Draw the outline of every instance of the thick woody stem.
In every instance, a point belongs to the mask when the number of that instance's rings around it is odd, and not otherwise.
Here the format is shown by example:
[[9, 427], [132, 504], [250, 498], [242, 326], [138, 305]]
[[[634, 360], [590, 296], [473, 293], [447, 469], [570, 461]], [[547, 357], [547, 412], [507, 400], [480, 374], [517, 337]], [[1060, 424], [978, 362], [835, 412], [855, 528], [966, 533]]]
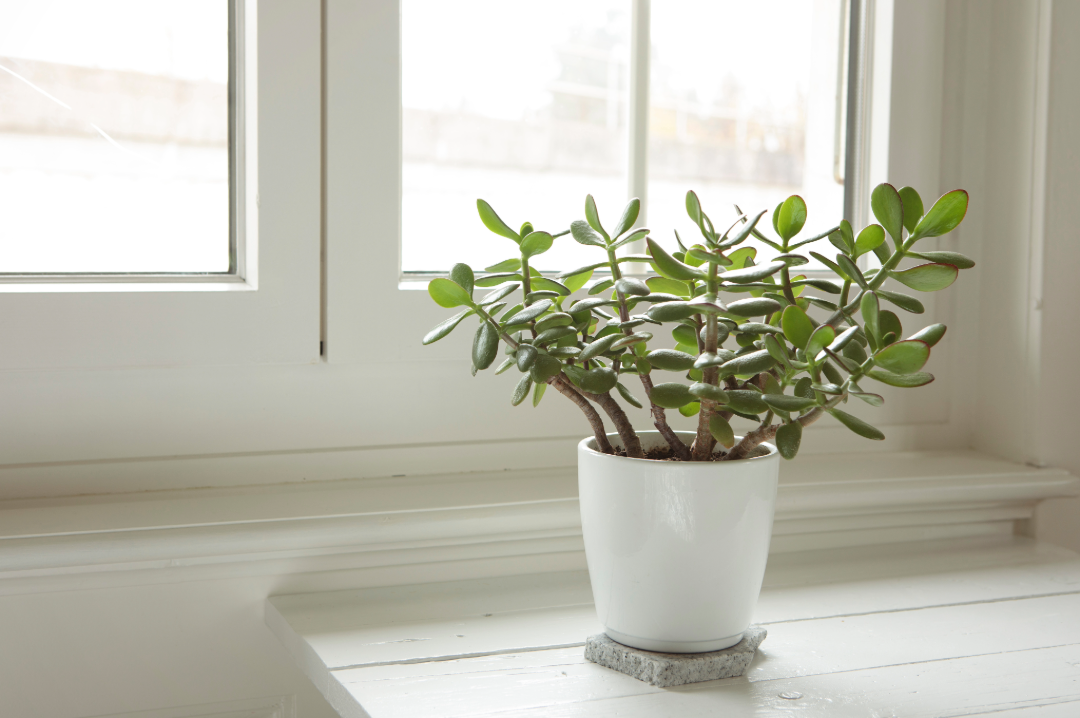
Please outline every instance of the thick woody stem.
[[[747, 457], [753, 449], [763, 442], [774, 438], [780, 425], [763, 425], [744, 436], [721, 460], [727, 461], [743, 459]], [[817, 408], [807, 414], [799, 418], [798, 422], [804, 427], [813, 423], [821, 417], [825, 411], [821, 408]]]
[[[674, 431], [667, 422], [665, 410], [652, 402], [650, 397], [651, 408], [655, 427], [668, 443], [677, 458], [683, 461], [688, 461], [692, 458], [690, 450]], [[651, 397], [653, 384], [649, 375], [641, 374], [640, 378], [647, 395]]]
[[628, 457], [635, 458], [644, 458], [644, 452], [639, 438], [636, 434], [627, 416], [619, 404], [608, 394], [595, 394], [582, 391], [582, 395], [599, 405], [609, 415], [622, 441]]
[[591, 405], [563, 376], [559, 375], [549, 380], [550, 384], [554, 386], [557, 390], [576, 404], [586, 416], [594, 432], [598, 450], [606, 454], [615, 454], [614, 450], [607, 438], [606, 431], [601, 417]]

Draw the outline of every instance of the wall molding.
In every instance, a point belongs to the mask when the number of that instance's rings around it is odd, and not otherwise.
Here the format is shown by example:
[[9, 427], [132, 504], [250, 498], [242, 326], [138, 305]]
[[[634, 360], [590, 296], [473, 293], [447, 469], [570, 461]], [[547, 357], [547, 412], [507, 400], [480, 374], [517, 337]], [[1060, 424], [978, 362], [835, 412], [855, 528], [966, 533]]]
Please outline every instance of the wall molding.
[[[504, 575], [522, 572], [584, 568], [574, 468], [490, 472], [69, 498], [0, 502], [0, 593], [260, 575], [281, 577], [277, 592], [327, 585], [342, 587], [426, 582], [445, 575]], [[1028, 467], [974, 452], [908, 452], [889, 454], [807, 456], [783, 467], [772, 550], [778, 552], [1014, 532], [1031, 517], [1039, 500], [1080, 494], [1080, 481], [1061, 469]]]

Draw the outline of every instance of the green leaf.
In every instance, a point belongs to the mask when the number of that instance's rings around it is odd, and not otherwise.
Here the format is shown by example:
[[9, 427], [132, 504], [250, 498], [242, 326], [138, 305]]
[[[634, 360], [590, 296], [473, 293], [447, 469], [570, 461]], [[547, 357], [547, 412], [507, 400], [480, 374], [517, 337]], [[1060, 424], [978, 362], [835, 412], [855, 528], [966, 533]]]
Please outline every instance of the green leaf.
[[676, 409], [695, 400], [690, 393], [688, 387], [682, 384], [674, 382], [655, 384], [650, 396], [652, 403], [665, 408]]
[[526, 372], [531, 368], [540, 352], [531, 344], [521, 344], [516, 353], [516, 358], [517, 368], [522, 372]]
[[533, 396], [532, 403], [534, 408], [538, 406], [545, 392], [548, 385], [547, 383], [540, 383], [535, 385], [533, 392]]
[[504, 323], [506, 327], [522, 324], [537, 318], [553, 306], [553, 302], [549, 299], [544, 299], [530, 306], [526, 307], [514, 315]]
[[678, 342], [687, 345], [696, 345], [697, 341], [698, 333], [696, 329], [690, 326], [684, 325], [677, 325], [672, 331], [672, 337]]
[[619, 393], [628, 403], [637, 408], [643, 408], [643, 404], [621, 383], [617, 382], [616, 387]]
[[522, 239], [520, 245], [522, 256], [526, 259], [542, 254], [552, 247], [553, 242], [553, 238], [549, 233], [540, 231], [531, 233]]
[[547, 329], [539, 333], [533, 341], [534, 345], [541, 346], [555, 342], [566, 336], [576, 335], [577, 331], [575, 327], [569, 326], [561, 326]]
[[571, 233], [573, 237], [579, 244], [606, 248], [607, 245], [603, 237], [591, 228], [587, 222], [577, 220], [571, 223]]
[[925, 309], [922, 303], [914, 297], [900, 293], [878, 289], [876, 292], [880, 298], [888, 301], [900, 308], [911, 313], [918, 314], [924, 313]]
[[488, 307], [488, 312], [495, 312], [494, 308], [489, 306], [494, 304], [510, 294], [520, 288], [520, 284], [513, 284], [504, 286], [485, 295], [478, 305]]
[[788, 267], [801, 266], [809, 263], [809, 259], [802, 255], [793, 253], [777, 255], [774, 259], [777, 261], [783, 261]]
[[855, 241], [855, 250], [852, 254], [853, 257], [857, 257], [876, 249], [885, 241], [885, 231], [880, 225], [872, 224], [863, 230]]
[[487, 321], [481, 321], [474, 338], [472, 349], [472, 357], [473, 365], [479, 370], [483, 370], [489, 367], [497, 356], [499, 344], [499, 336], [497, 330]]
[[686, 371], [693, 367], [695, 361], [695, 357], [689, 354], [683, 352], [670, 349], [659, 349], [648, 352], [645, 356], [652, 366], [658, 369], [669, 371]]
[[809, 377], [804, 376], [797, 381], [794, 390], [794, 394], [797, 396], [811, 399], [816, 402], [816, 396], [812, 388], [813, 380]]
[[738, 375], [751, 375], [766, 371], [775, 365], [776, 361], [767, 350], [764, 349], [737, 356], [721, 365], [719, 369], [721, 376]]
[[608, 279], [597, 283], [592, 287], [591, 287], [588, 293], [590, 295], [595, 295], [600, 294], [613, 287], [614, 283], [614, 279]]
[[913, 374], [920, 371], [926, 363], [930, 355], [929, 345], [919, 340], [906, 340], [893, 343], [875, 354], [874, 359], [877, 365], [893, 373], [906, 375]]
[[742, 317], [752, 317], [770, 315], [783, 309], [779, 302], [765, 297], [738, 300], [727, 305], [727, 312], [734, 315]]
[[611, 306], [617, 303], [613, 300], [599, 297], [593, 297], [574, 302], [567, 310], [570, 314], [575, 314], [579, 312], [590, 310], [603, 306]]
[[530, 375], [535, 382], [544, 382], [560, 373], [563, 366], [560, 360], [554, 357], [540, 353], [529, 370]]
[[609, 240], [610, 236], [603, 228], [600, 222], [595, 201], [590, 193], [586, 198], [585, 209], [586, 219], [589, 226], [601, 235], [605, 240]]
[[884, 440], [885, 436], [881, 431], [857, 417], [837, 409], [831, 409], [827, 411], [830, 414], [853, 432], [865, 438], [875, 440]]
[[595, 339], [584, 348], [578, 358], [581, 361], [587, 361], [608, 351], [613, 343], [622, 338], [622, 335], [615, 333], [596, 339]]
[[879, 367], [873, 367], [867, 373], [868, 376], [887, 385], [905, 388], [911, 388], [923, 386], [932, 382], [934, 379], [933, 375], [925, 372], [918, 372], [910, 374], [897, 374]]
[[521, 281], [523, 278], [521, 274], [516, 272], [505, 272], [486, 275], [475, 280], [475, 287], [491, 287], [500, 285], [508, 282]]
[[782, 394], [764, 394], [762, 397], [763, 401], [772, 408], [787, 412], [801, 411], [807, 409], [816, 405], [816, 401], [811, 398]]
[[647, 241], [649, 253], [655, 261], [657, 270], [665, 276], [671, 279], [684, 281], [705, 279], [707, 275], [704, 271], [684, 264], [675, 259], [650, 237]]
[[960, 269], [967, 269], [975, 266], [975, 262], [964, 255], [957, 252], [947, 251], [929, 251], [920, 253], [910, 252], [911, 256], [924, 259], [937, 263], [950, 264]]
[[632, 198], [624, 209], [622, 214], [615, 227], [612, 234], [613, 237], [619, 237], [631, 228], [638, 218], [640, 207], [640, 200], [637, 198]]
[[783, 202], [775, 219], [777, 233], [786, 241], [799, 234], [805, 223], [807, 215], [807, 208], [803, 199], [797, 195], [792, 195]]
[[883, 337], [883, 344], [889, 344], [893, 342], [884, 341], [886, 335], [892, 333], [894, 336], [893, 341], [902, 335], [903, 331], [902, 325], [896, 314], [888, 310], [879, 310], [879, 329]]
[[423, 344], [426, 345], [433, 343], [446, 336], [453, 331], [464, 318], [474, 313], [473, 309], [463, 311], [444, 321], [439, 324], [426, 334], [423, 340]]
[[452, 308], [471, 304], [471, 298], [468, 292], [461, 286], [455, 282], [445, 278], [438, 278], [431, 280], [428, 286], [428, 293], [436, 303], [445, 308]]
[[944, 335], [946, 331], [946, 325], [938, 323], [926, 327], [913, 335], [910, 339], [925, 342], [928, 346], [932, 347], [937, 344]]
[[656, 321], [663, 322], [676, 321], [688, 318], [696, 314], [700, 313], [701, 309], [685, 302], [668, 302], [651, 306], [646, 313], [648, 317]]
[[679, 296], [689, 297], [689, 289], [686, 283], [658, 276], [647, 278], [646, 284], [651, 291], [661, 293], [668, 293]]
[[778, 451], [785, 460], [790, 460], [795, 458], [801, 444], [802, 432], [802, 426], [797, 420], [780, 426], [777, 431], [775, 439]]
[[511, 403], [514, 407], [520, 405], [528, 395], [532, 385], [532, 377], [527, 373], [521, 377], [512, 394]]
[[822, 372], [829, 381], [834, 384], [842, 384], [843, 380], [843, 377], [833, 364], [827, 360], [824, 360], [821, 365]]
[[843, 254], [837, 254], [837, 262], [847, 276], [854, 280], [858, 285], [864, 289], [868, 288], [868, 284], [861, 271], [854, 262], [850, 258]]
[[719, 366], [729, 361], [735, 357], [734, 352], [723, 349], [718, 349], [717, 353], [712, 353], [706, 352], [699, 355], [695, 361], [694, 366], [695, 369], [702, 369], [713, 366]]
[[723, 416], [718, 413], [713, 413], [709, 419], [709, 430], [714, 439], [723, 446], [728, 449], [732, 448], [735, 442], [733, 430], [729, 423]]
[[586, 283], [590, 280], [593, 274], [593, 270], [587, 270], [587, 271], [568, 276], [563, 279], [563, 283], [567, 288], [571, 294], [576, 292], [583, 288]]
[[756, 258], [757, 252], [756, 248], [752, 247], [743, 247], [729, 254], [728, 257], [732, 263], [728, 271], [739, 269], [748, 266], [749, 261]]
[[480, 217], [485, 226], [494, 233], [512, 240], [516, 242], [520, 242], [520, 235], [512, 229], [501, 219], [487, 202], [481, 199], [477, 199], [477, 206]]
[[747, 322], [737, 326], [736, 331], [749, 334], [778, 334], [783, 332], [779, 327], [770, 324], [766, 324], [759, 322]]
[[954, 282], [958, 274], [958, 270], [954, 265], [933, 263], [920, 265], [901, 271], [893, 271], [889, 275], [905, 285], [918, 291], [928, 292], [937, 291], [948, 287]]
[[553, 328], [570, 326], [574, 323], [574, 319], [570, 314], [563, 312], [558, 312], [548, 315], [537, 321], [534, 327], [536, 331], [541, 332]]
[[514, 272], [520, 269], [521, 265], [520, 259], [515, 258], [511, 258], [485, 268], [484, 272], [493, 272], [497, 273], [502, 272]]
[[[792, 283], [792, 287], [811, 286], [831, 294], [841, 294], [841, 288], [831, 281], [823, 279], [793, 279]], [[798, 296], [799, 292], [794, 292]]]
[[689, 387], [689, 392], [694, 396], [700, 399], [704, 399], [722, 403], [727, 402], [728, 398], [727, 392], [715, 385], [702, 382], [696, 382]]
[[730, 270], [722, 273], [718, 276], [722, 281], [742, 284], [757, 281], [778, 272], [786, 266], [783, 261], [777, 261], [762, 265], [758, 265], [742, 269]]
[[696, 194], [692, 190], [687, 192], [685, 200], [685, 204], [688, 215], [699, 227], [703, 226], [702, 217], [702, 212], [699, 200]]
[[872, 191], [871, 202], [871, 207], [875, 216], [892, 238], [895, 246], [900, 247], [903, 240], [902, 234], [904, 225], [904, 218], [903, 203], [900, 195], [892, 185], [884, 183], [879, 185]]
[[835, 338], [835, 330], [829, 325], [823, 324], [814, 330], [805, 348], [805, 352], [808, 360], [814, 360], [817, 356], [824, 348], [832, 343]]
[[512, 366], [516, 363], [516, 359], [513, 357], [509, 357], [503, 361], [496, 370], [494, 374], [498, 375], [508, 370]]
[[559, 296], [569, 296], [572, 292], [569, 287], [558, 281], [547, 277], [538, 276], [531, 278], [532, 289], [537, 290], [548, 290], [556, 292]]
[[768, 407], [762, 398], [762, 394], [751, 390], [727, 390], [729, 398], [727, 404], [729, 408], [742, 414], [756, 415], [768, 411]]
[[849, 389], [849, 393], [872, 406], [879, 407], [884, 404], [884, 399], [880, 395], [872, 393], [864, 392], [860, 390], [853, 389]]
[[796, 306], [789, 306], [783, 310], [781, 325], [786, 339], [799, 349], [804, 349], [814, 331], [814, 325], [804, 311]]
[[649, 234], [649, 230], [642, 228], [634, 231], [611, 245], [611, 249], [618, 249], [630, 243], [641, 240]]
[[851, 326], [841, 333], [828, 347], [829, 351], [836, 353], [842, 350], [855, 338], [859, 331], [858, 326]]
[[907, 229], [909, 233], [912, 233], [925, 212], [921, 198], [916, 190], [909, 186], [905, 186], [898, 191], [903, 204], [903, 211], [904, 225]]
[[968, 203], [968, 193], [963, 190], [954, 190], [940, 197], [913, 230], [909, 239], [909, 244], [923, 238], [940, 236], [951, 231], [962, 222], [966, 214]]
[[596, 269], [609, 266], [607, 261], [603, 261], [581, 267], [570, 271], [562, 272], [557, 275], [559, 278], [564, 279], [580, 274], [586, 273], [586, 272], [590, 273]]
[[473, 271], [469, 265], [462, 263], [458, 263], [453, 266], [449, 273], [449, 279], [464, 288], [471, 298], [473, 293], [474, 283], [474, 275]]
[[681, 415], [685, 417], [690, 417], [699, 413], [700, 409], [700, 402], [692, 402], [682, 406], [678, 410]]
[[860, 307], [865, 327], [865, 332], [870, 342], [872, 348], [875, 349], [881, 345], [881, 334], [879, 322], [879, 314], [880, 310], [878, 298], [875, 292], [865, 292], [861, 298]]
[[615, 287], [616, 291], [621, 292], [625, 295], [642, 296], [646, 296], [650, 294], [650, 289], [645, 283], [639, 279], [631, 277], [624, 277], [615, 282]]
[[620, 336], [611, 346], [611, 351], [645, 342], [647, 342], [653, 338], [652, 334], [648, 332], [637, 332], [627, 336]]

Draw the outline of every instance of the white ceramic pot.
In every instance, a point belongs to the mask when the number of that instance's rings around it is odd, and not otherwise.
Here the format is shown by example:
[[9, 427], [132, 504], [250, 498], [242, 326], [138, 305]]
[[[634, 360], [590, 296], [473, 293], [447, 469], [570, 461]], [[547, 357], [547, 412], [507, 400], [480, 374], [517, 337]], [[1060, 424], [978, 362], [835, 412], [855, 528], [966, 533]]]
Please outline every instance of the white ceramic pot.
[[[579, 491], [585, 549], [597, 613], [607, 635], [619, 643], [651, 651], [690, 653], [720, 650], [737, 644], [749, 625], [760, 590], [770, 545], [780, 458], [774, 445], [764, 443], [768, 455], [732, 462], [677, 462], [627, 458], [599, 453], [592, 437], [578, 445]], [[657, 432], [640, 433], [644, 449], [667, 444]], [[617, 434], [609, 437], [613, 445], [619, 446]], [[694, 436], [679, 432], [688, 443]]]

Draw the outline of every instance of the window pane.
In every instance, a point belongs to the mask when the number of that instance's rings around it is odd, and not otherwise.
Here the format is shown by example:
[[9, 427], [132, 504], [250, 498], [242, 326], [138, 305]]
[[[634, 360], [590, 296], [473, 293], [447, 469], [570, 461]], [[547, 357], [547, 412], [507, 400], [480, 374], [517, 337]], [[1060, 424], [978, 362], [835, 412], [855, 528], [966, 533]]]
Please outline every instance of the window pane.
[[0, 273], [227, 272], [230, 264], [228, 0], [0, 0]]
[[[476, 198], [485, 198], [514, 229], [529, 220], [537, 228], [557, 233], [584, 216], [584, 195], [593, 193], [603, 217], [615, 222], [626, 200], [627, 112], [629, 52], [629, 0], [552, 0], [526, 3], [501, 0], [402, 0], [402, 34], [403, 150], [402, 261], [404, 271], [445, 270], [463, 260], [478, 269], [517, 254], [513, 243], [485, 230], [476, 213]], [[579, 245], [566, 235], [536, 261], [539, 269], [555, 269], [583, 263]]]
[[[684, 240], [700, 242], [700, 234], [684, 212], [685, 191], [695, 189], [718, 230], [735, 220], [734, 203], [748, 213], [772, 208], [792, 193], [801, 195], [809, 205], [805, 237], [826, 230], [840, 220], [843, 208], [843, 187], [834, 176], [838, 56], [840, 48], [840, 0], [665, 0], [652, 6], [648, 224], [663, 242], [674, 247], [673, 227]], [[759, 259], [777, 253], [758, 242]], [[771, 213], [762, 220], [769, 227]]]

